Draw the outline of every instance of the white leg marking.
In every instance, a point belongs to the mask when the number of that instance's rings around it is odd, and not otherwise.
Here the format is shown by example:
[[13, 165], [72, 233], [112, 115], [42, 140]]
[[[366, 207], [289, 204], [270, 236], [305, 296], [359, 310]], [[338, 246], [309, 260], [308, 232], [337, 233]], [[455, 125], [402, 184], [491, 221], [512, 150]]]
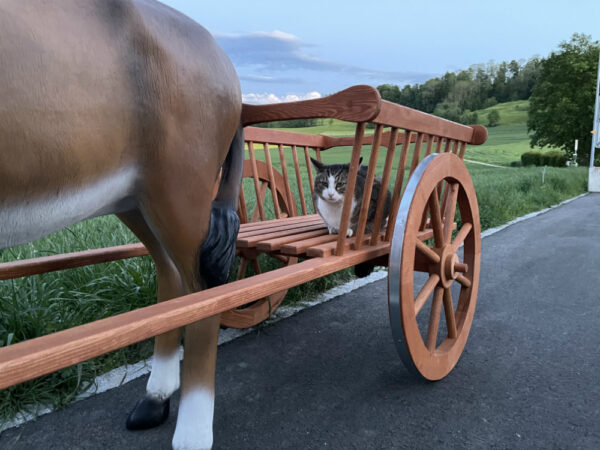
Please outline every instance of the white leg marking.
[[146, 391], [149, 396], [155, 399], [163, 401], [170, 397], [180, 386], [180, 354], [178, 348], [174, 353], [168, 356], [155, 354], [153, 357], [152, 370], [147, 385]]
[[173, 450], [190, 450], [211, 449], [213, 441], [213, 429], [214, 395], [212, 391], [200, 388], [196, 388], [183, 395], [180, 402], [176, 427], [172, 442]]

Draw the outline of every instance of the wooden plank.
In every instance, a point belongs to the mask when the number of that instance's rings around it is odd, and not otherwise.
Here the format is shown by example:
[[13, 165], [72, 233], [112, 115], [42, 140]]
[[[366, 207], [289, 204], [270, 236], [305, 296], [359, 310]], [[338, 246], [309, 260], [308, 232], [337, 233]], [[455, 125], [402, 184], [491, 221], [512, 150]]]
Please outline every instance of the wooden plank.
[[243, 305], [272, 294], [375, 258], [386, 254], [389, 246], [381, 245], [376, 247], [368, 247], [359, 251], [350, 251], [343, 257], [322, 258], [310, 260], [192, 294], [42, 337], [0, 348], [0, 390], [84, 361], [103, 354]]
[[313, 231], [323, 229], [327, 229], [323, 223], [318, 223], [318, 224], [299, 227], [294, 227], [290, 229], [282, 231], [275, 231], [268, 233], [262, 233], [257, 235], [246, 237], [242, 239], [238, 239], [236, 243], [237, 247], [242, 248], [247, 248], [256, 246], [258, 242], [279, 237], [287, 236], [309, 231]]
[[148, 255], [148, 251], [144, 245], [140, 243], [112, 247], [89, 250], [57, 255], [0, 263], [0, 280], [4, 280], [67, 269], [112, 261]]
[[329, 233], [326, 227], [323, 227], [323, 229], [315, 231], [296, 234], [262, 241], [256, 245], [257, 250], [264, 252], [271, 252], [280, 250], [283, 245], [315, 237], [326, 235]]
[[[248, 142], [248, 146], [254, 183], [256, 198], [256, 206], [258, 209], [261, 220], [265, 221], [265, 215], [263, 206], [261, 198], [261, 190], [259, 184], [258, 171], [255, 156], [254, 150], [254, 146], [252, 141]], [[251, 221], [255, 221], [254, 212]]]
[[[387, 192], [391, 174], [398, 133], [398, 128], [393, 128], [390, 133], [389, 138], [389, 142], [387, 145], [386, 159], [384, 164], [384, 168], [382, 180], [382, 186], [384, 186]], [[373, 230], [379, 230], [385, 218], [383, 216], [386, 197], [385, 195], [381, 195], [378, 199], [373, 226]], [[379, 238], [379, 233], [373, 233], [370, 245], [377, 245]]]
[[281, 246], [280, 251], [284, 254], [294, 256], [303, 255], [307, 249], [313, 246], [329, 242], [333, 242], [337, 241], [337, 235], [333, 234], [329, 234], [323, 236], [306, 239], [301, 241], [297, 241]]
[[304, 146], [304, 151], [305, 159], [307, 170], [308, 175], [309, 185], [311, 192], [311, 198], [313, 205], [313, 210], [316, 211], [316, 207], [314, 197], [314, 182], [312, 168], [312, 163], [310, 160], [309, 150], [308, 146]]
[[279, 204], [277, 196], [277, 191], [274, 173], [268, 143], [264, 143], [263, 145], [268, 172], [269, 185], [271, 190], [273, 204], [274, 206], [274, 212], [277, 219], [281, 217], [279, 208]]
[[312, 214], [308, 215], [305, 215], [279, 219], [272, 219], [264, 221], [258, 222], [252, 222], [244, 224], [241, 224], [240, 229], [238, 236], [243, 235], [244, 233], [258, 229], [267, 229], [280, 226], [283, 224], [296, 223], [307, 222], [311, 222], [315, 221], [322, 220], [318, 214]]
[[387, 230], [384, 240], [390, 243], [396, 218], [401, 199], [401, 193], [407, 158], [409, 148], [410, 136], [412, 133], [406, 129], [404, 142], [402, 145], [401, 155], [396, 174], [396, 177], [390, 210], [389, 219]]
[[280, 226], [266, 228], [266, 229], [261, 228], [257, 228], [243, 233], [244, 234], [238, 234], [237, 240], [241, 240], [251, 238], [255, 236], [262, 235], [270, 234], [275, 232], [298, 229], [307, 226], [324, 225], [323, 221], [316, 218], [310, 221], [294, 222], [291, 223], [287, 222], [281, 222]]
[[366, 226], [367, 216], [371, 201], [372, 190], [374, 182], [378, 156], [381, 143], [381, 138], [383, 126], [379, 124], [376, 127], [375, 138], [371, 149], [366, 179], [365, 180], [362, 202], [361, 201], [362, 207], [359, 213], [359, 217], [356, 232], [356, 237], [357, 249], [360, 249]]
[[297, 216], [297, 210], [294, 198], [291, 189], [287, 169], [287, 163], [285, 158], [284, 153], [283, 145], [279, 143], [278, 148], [284, 181], [285, 191], [289, 209], [290, 216]]
[[474, 136], [474, 131], [473, 127], [463, 125], [429, 114], [425, 113], [397, 104], [382, 100], [381, 113], [372, 121], [384, 125], [407, 129], [417, 132], [431, 134], [464, 141], [470, 142]]
[[300, 200], [301, 202], [302, 214], [306, 215], [307, 213], [306, 204], [304, 196], [304, 191], [302, 183], [302, 179], [300, 171], [298, 157], [296, 147], [294, 144], [291, 148], [292, 148], [292, 153], [296, 177]]
[[242, 110], [242, 124], [249, 125], [265, 122], [296, 119], [315, 118], [335, 118], [346, 121], [355, 122], [369, 122], [379, 114], [381, 107], [381, 98], [379, 92], [372, 86], [358, 85], [329, 96], [317, 99], [265, 105], [252, 105], [244, 104]]
[[353, 147], [347, 183], [339, 229], [337, 249], [337, 255], [341, 256], [344, 252], [346, 236], [350, 220], [350, 215], [357, 175], [359, 167], [359, 160], [362, 148], [362, 139], [364, 135], [365, 127], [365, 123], [357, 123], [356, 128], [355, 143]]
[[[317, 257], [321, 258], [331, 256], [338, 251], [336, 242], [330, 242], [312, 246], [306, 250], [307, 257]], [[345, 247], [344, 251], [347, 251], [348, 249], [352, 249], [356, 250], [357, 236], [355, 236], [346, 239], [345, 243]], [[366, 244], [371, 238], [371, 234], [366, 234], [368, 235], [363, 235], [362, 244]], [[384, 244], [389, 245], [389, 242]], [[361, 246], [358, 248], [362, 248], [362, 245]]]

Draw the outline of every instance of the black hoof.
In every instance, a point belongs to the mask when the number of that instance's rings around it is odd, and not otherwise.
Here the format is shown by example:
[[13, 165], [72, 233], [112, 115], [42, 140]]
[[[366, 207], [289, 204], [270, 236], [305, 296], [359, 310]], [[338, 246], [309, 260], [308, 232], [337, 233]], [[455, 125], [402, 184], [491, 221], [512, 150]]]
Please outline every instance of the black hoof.
[[354, 271], [355, 275], [359, 278], [363, 278], [369, 275], [373, 272], [375, 266], [372, 263], [366, 262], [354, 266]]
[[150, 398], [151, 397], [145, 397], [139, 400], [127, 419], [126, 426], [128, 430], [141, 430], [156, 427], [164, 423], [168, 417], [170, 409], [170, 398], [163, 401]]

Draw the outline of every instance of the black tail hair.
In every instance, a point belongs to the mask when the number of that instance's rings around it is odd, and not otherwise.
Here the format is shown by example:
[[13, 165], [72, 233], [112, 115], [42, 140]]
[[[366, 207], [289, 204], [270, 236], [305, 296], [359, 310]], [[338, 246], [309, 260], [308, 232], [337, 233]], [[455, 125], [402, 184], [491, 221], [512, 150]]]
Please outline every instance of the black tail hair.
[[244, 154], [244, 144], [243, 126], [239, 125], [222, 168], [221, 178], [218, 193], [212, 204], [209, 230], [200, 250], [200, 275], [208, 288], [220, 285], [227, 282], [235, 257], [237, 235], [239, 230], [240, 220], [236, 212], [242, 177]]

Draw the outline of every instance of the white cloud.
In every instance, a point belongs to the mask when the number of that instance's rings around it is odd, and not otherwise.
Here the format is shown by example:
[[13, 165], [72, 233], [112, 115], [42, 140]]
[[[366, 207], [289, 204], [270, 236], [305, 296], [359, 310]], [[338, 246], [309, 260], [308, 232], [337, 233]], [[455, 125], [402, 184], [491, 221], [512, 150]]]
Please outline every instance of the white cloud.
[[244, 103], [255, 104], [263, 104], [276, 103], [289, 102], [312, 99], [321, 98], [322, 96], [318, 91], [314, 91], [303, 94], [289, 94], [280, 97], [272, 93], [251, 93], [242, 95], [242, 99]]

